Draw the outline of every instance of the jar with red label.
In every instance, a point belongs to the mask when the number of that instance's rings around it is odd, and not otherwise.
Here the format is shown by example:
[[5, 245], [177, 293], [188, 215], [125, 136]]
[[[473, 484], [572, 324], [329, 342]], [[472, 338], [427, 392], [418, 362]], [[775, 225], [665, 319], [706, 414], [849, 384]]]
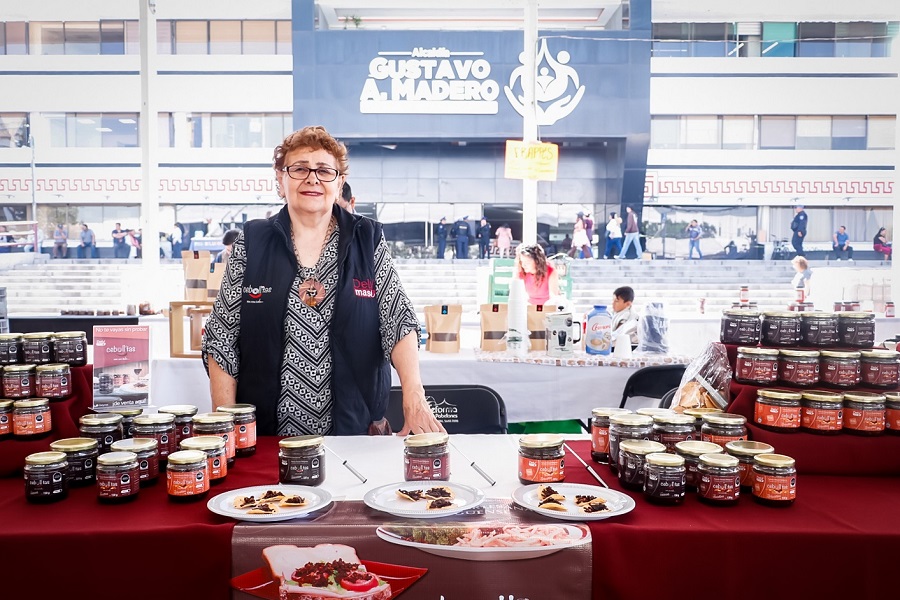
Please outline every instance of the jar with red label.
[[819, 351], [781, 349], [779, 353], [778, 366], [778, 381], [796, 387], [809, 387], [819, 382], [820, 355]]
[[739, 303], [749, 303], [749, 285], [741, 285], [739, 289]]
[[[562, 435], [552, 434], [528, 434], [521, 437], [519, 441], [518, 476], [521, 484], [546, 483], [558, 483], [565, 480], [565, 454], [563, 448], [564, 439]], [[633, 415], [619, 415], [624, 417]], [[644, 417], [649, 421], [650, 417]]]
[[219, 435], [226, 443], [226, 454], [228, 467], [233, 467], [236, 454], [234, 416], [228, 413], [221, 412], [200, 413], [193, 417], [193, 431], [194, 435]]
[[888, 318], [892, 318], [896, 316], [895, 303], [891, 301], [886, 301], [884, 309], [884, 317]]
[[785, 507], [793, 504], [796, 496], [797, 473], [794, 459], [784, 454], [761, 454], [755, 457], [755, 463], [753, 467], [753, 476], [752, 495], [757, 502], [764, 505], [776, 507]]
[[900, 392], [885, 392], [886, 404], [886, 412], [885, 431], [895, 435], [900, 434]]
[[726, 454], [716, 453], [700, 455], [698, 468], [699, 474], [698, 497], [704, 503], [719, 506], [731, 506], [738, 504], [741, 488], [740, 484], [739, 461], [736, 457]]
[[208, 476], [208, 465], [206, 452], [196, 450], [180, 450], [170, 454], [166, 469], [167, 487], [167, 492], [170, 500], [178, 502], [188, 502], [201, 500], [207, 496], [210, 488], [210, 482]]
[[67, 474], [67, 482], [70, 487], [93, 485], [96, 480], [96, 462], [99, 455], [99, 446], [96, 440], [92, 438], [64, 438], [50, 443], [51, 450], [66, 453], [68, 465]]
[[66, 398], [72, 394], [72, 387], [70, 367], [65, 364], [48, 364], [36, 366], [36, 391], [38, 395], [52, 399], [62, 399]]
[[653, 416], [653, 423], [651, 436], [651, 440], [657, 442], [662, 443], [666, 448], [665, 452], [674, 453], [676, 443], [694, 439], [696, 433], [694, 428], [695, 424], [695, 419], [691, 415], [673, 413], [669, 414], [662, 414]]
[[643, 490], [646, 455], [654, 453], [665, 453], [665, 445], [648, 440], [626, 439], [620, 441], [618, 457], [618, 478], [624, 488], [639, 491]]
[[843, 346], [848, 346], [858, 348], [870, 348], [874, 346], [875, 336], [875, 317], [873, 313], [868, 313], [852, 311], [839, 313], [839, 322], [838, 326], [839, 334], [839, 344]]
[[786, 390], [770, 389], [758, 389], [755, 403], [754, 416], [754, 422], [760, 427], [766, 429], [783, 433], [795, 432], [799, 430], [801, 422], [801, 393]]
[[873, 436], [882, 434], [885, 430], [886, 397], [881, 394], [854, 391], [844, 393], [844, 408], [843, 431], [858, 435]]
[[824, 435], [835, 435], [840, 433], [843, 427], [843, 394], [816, 390], [802, 392], [801, 407], [801, 428], [809, 432]]
[[865, 350], [860, 352], [861, 356], [861, 382], [864, 386], [876, 388], [896, 389], [900, 380], [900, 353], [892, 350]]
[[98, 500], [103, 503], [121, 503], [131, 501], [138, 496], [140, 488], [140, 473], [137, 455], [132, 452], [110, 452], [97, 457], [97, 478]]
[[12, 400], [0, 400], [0, 440], [7, 438], [12, 434], [12, 424], [13, 402]]
[[609, 439], [608, 451], [609, 455], [608, 465], [613, 473], [618, 473], [618, 454], [620, 441], [626, 439], [640, 439], [649, 440], [652, 432], [653, 420], [651, 416], [635, 414], [619, 414], [610, 416]]
[[15, 401], [13, 411], [13, 436], [22, 439], [38, 439], [48, 436], [52, 430], [52, 418], [48, 399], [42, 398], [27, 399]]
[[799, 345], [800, 337], [800, 332], [801, 318], [799, 314], [788, 312], [764, 312], [762, 319], [761, 342], [765, 346], [779, 346], [786, 347]]
[[52, 350], [52, 333], [48, 332], [41, 332], [39, 333], [30, 333], [24, 334], [23, 338], [22, 347], [24, 359], [26, 363], [35, 365], [51, 363], [53, 359]]
[[3, 368], [2, 375], [2, 380], [3, 396], [7, 398], [17, 399], [18, 398], [27, 398], [35, 396], [35, 365], [29, 364], [18, 364], [16, 365], [8, 365]]
[[779, 353], [778, 349], [749, 347], [738, 347], [735, 368], [735, 380], [742, 383], [761, 385], [771, 384], [777, 380], [778, 372], [778, 359]]
[[134, 437], [141, 438], [152, 438], [156, 439], [158, 443], [159, 457], [160, 462], [165, 462], [170, 454], [177, 450], [175, 440], [174, 415], [163, 413], [157, 413], [155, 414], [143, 414], [134, 418], [133, 425]]
[[58, 332], [52, 335], [53, 353], [53, 360], [58, 363], [62, 363], [72, 366], [85, 366], [87, 363], [87, 352], [88, 344], [85, 332], [81, 331], [72, 331], [68, 332]]
[[730, 455], [738, 458], [739, 462], [738, 466], [739, 470], [742, 490], [749, 491], [753, 485], [753, 472], [754, 458], [761, 454], [770, 453], [774, 453], [774, 447], [769, 444], [753, 441], [745, 440], [726, 443], [725, 452]]
[[609, 459], [609, 436], [610, 416], [618, 414], [627, 414], [631, 412], [630, 409], [614, 407], [599, 407], [592, 410], [591, 430], [592, 444], [591, 456], [594, 461], [601, 464], [606, 464]]
[[722, 413], [722, 409], [705, 407], [700, 407], [698, 408], [687, 408], [682, 411], [682, 414], [691, 415], [695, 420], [694, 426], [695, 428], [695, 432], [694, 439], [700, 440], [701, 436], [701, 430], [703, 422], [703, 415], [707, 414]]
[[759, 343], [761, 330], [760, 313], [753, 311], [737, 309], [739, 310], [725, 310], [721, 319], [720, 334], [720, 341], [727, 344], [746, 345], [755, 345]]
[[2, 333], [0, 336], [0, 365], [5, 365], [18, 364], [23, 362], [22, 345], [23, 339], [23, 335], [18, 333]]
[[140, 487], [146, 487], [156, 484], [158, 480], [159, 470], [159, 458], [158, 443], [155, 438], [129, 438], [113, 442], [111, 449], [115, 452], [132, 452], [136, 454], [138, 460], [139, 472], [139, 483]]
[[51, 451], [31, 454], [25, 458], [24, 475], [26, 500], [33, 503], [45, 503], [54, 502], [66, 498], [68, 493], [68, 483], [67, 478], [68, 464], [65, 452]]
[[861, 379], [861, 354], [857, 351], [842, 351], [822, 350], [820, 354], [820, 381], [824, 386], [845, 389], [859, 386]]
[[801, 322], [801, 337], [800, 344], [803, 345], [817, 347], [826, 347], [835, 346], [839, 342], [838, 329], [838, 314], [833, 312], [819, 312], [811, 311], [800, 314]]
[[643, 489], [645, 498], [653, 504], [670, 505], [680, 504], [684, 499], [686, 487], [685, 461], [683, 457], [668, 453], [652, 453], [645, 456], [645, 469]]
[[185, 439], [193, 436], [193, 416], [198, 413], [198, 407], [193, 405], [167, 405], [159, 408], [157, 412], [174, 415], [176, 447], [180, 447], [180, 443]]
[[207, 456], [207, 471], [211, 486], [224, 482], [228, 471], [225, 447], [225, 442], [220, 436], [195, 436], [183, 440], [180, 445], [180, 450], [197, 450], [205, 452]]
[[285, 438], [279, 441], [279, 482], [283, 484], [293, 484], [313, 486], [319, 486], [325, 479], [325, 460], [324, 437], [317, 435], [304, 435]]
[[235, 452], [237, 457], [248, 457], [253, 455], [256, 451], [256, 443], [257, 439], [256, 428], [256, 407], [251, 404], [233, 404], [235, 405], [219, 406], [216, 411], [225, 412], [234, 416], [235, 433]]
[[450, 467], [448, 445], [449, 438], [448, 434], [440, 432], [409, 435], [404, 440], [404, 476], [406, 481], [427, 480], [448, 480], [450, 475]]
[[84, 437], [92, 438], [98, 441], [100, 455], [110, 451], [113, 442], [123, 439], [122, 416], [114, 413], [105, 413], [103, 414], [93, 414], [83, 415], [79, 420], [79, 430]]
[[685, 466], [686, 486], [688, 490], [696, 491], [699, 485], [699, 457], [705, 454], [712, 454], [725, 452], [723, 447], [713, 443], [695, 440], [676, 443], [675, 448], [676, 454], [682, 457], [685, 462]]
[[701, 440], [707, 442], [712, 442], [724, 448], [728, 442], [747, 439], [746, 417], [737, 414], [727, 413], [711, 413], [703, 416], [704, 422], [701, 429]]

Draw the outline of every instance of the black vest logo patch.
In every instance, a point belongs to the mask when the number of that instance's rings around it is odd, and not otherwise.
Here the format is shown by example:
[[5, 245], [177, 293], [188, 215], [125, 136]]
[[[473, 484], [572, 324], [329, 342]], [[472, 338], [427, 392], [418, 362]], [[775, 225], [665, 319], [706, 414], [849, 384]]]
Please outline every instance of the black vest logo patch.
[[242, 290], [244, 295], [246, 296], [245, 301], [248, 304], [262, 304], [266, 295], [271, 293], [274, 289], [270, 286], [258, 285], [260, 286], [244, 286]]
[[366, 298], [376, 298], [376, 293], [374, 283], [371, 279], [362, 280], [354, 278], [353, 281], [355, 297]]

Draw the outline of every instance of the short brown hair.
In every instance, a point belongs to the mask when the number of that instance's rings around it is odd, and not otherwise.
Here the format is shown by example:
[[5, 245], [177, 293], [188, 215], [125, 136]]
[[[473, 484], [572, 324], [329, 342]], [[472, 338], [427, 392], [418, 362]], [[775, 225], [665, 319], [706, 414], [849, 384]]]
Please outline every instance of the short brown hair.
[[802, 256], [795, 256], [791, 262], [798, 266], [803, 270], [807, 270], [809, 266], [808, 262], [806, 258]]
[[313, 150], [323, 149], [336, 159], [337, 167], [341, 174], [346, 174], [349, 168], [347, 147], [330, 135], [323, 126], [308, 126], [289, 134], [280, 145], [274, 149], [273, 158], [273, 166], [276, 171], [280, 171], [284, 166], [285, 155], [294, 150], [302, 148]]

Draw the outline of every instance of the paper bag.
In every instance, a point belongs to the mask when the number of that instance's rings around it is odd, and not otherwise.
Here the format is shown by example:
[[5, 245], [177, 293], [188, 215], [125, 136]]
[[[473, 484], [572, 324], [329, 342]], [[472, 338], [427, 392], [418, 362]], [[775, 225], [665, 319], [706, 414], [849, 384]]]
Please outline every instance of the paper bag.
[[556, 311], [558, 307], [551, 305], [528, 305], [527, 320], [527, 327], [529, 331], [530, 347], [530, 351], [547, 351], [546, 329], [544, 317], [547, 313]]
[[209, 251], [183, 251], [182, 256], [185, 284], [185, 300], [190, 301], [207, 301], [207, 281], [209, 277], [211, 257]]
[[226, 263], [214, 263], [213, 270], [208, 274], [207, 287], [207, 299], [211, 301], [215, 300], [219, 292], [225, 272]]
[[480, 306], [481, 324], [481, 341], [480, 346], [481, 350], [491, 352], [498, 352], [506, 350], [506, 342], [505, 337], [508, 327], [508, 305], [504, 303], [496, 303], [494, 304], [483, 304]]
[[436, 353], [458, 353], [460, 349], [460, 336], [462, 305], [438, 305], [428, 306], [424, 308], [425, 313], [426, 327], [428, 334], [425, 350]]

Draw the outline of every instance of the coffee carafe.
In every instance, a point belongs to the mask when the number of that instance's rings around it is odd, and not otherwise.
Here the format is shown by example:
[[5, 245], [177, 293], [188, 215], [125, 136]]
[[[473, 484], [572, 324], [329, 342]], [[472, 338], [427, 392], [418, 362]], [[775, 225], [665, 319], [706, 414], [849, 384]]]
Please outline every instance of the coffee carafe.
[[575, 344], [581, 342], [582, 330], [582, 322], [574, 320], [572, 312], [565, 312], [561, 306], [559, 311], [548, 313], [545, 317], [545, 326], [548, 356], [555, 357], [564, 357], [573, 355]]

